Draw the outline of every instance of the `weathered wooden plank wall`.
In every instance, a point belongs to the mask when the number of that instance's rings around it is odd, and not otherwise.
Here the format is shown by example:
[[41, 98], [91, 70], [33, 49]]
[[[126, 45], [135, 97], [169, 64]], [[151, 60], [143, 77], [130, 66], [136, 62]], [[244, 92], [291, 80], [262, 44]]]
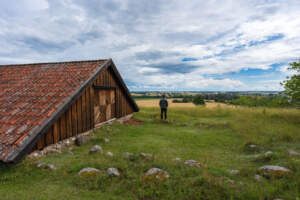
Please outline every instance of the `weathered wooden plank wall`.
[[48, 145], [56, 143], [59, 141], [67, 138], [87, 131], [95, 127], [94, 120], [94, 100], [95, 90], [92, 85], [99, 86], [110, 87], [115, 88], [115, 108], [112, 109], [113, 115], [119, 118], [127, 115], [133, 113], [133, 109], [126, 98], [125, 93], [121, 87], [120, 84], [110, 68], [101, 73], [90, 87], [87, 88], [83, 93], [59, 119], [55, 123], [44, 136], [40, 138], [36, 145], [34, 149], [41, 149]]

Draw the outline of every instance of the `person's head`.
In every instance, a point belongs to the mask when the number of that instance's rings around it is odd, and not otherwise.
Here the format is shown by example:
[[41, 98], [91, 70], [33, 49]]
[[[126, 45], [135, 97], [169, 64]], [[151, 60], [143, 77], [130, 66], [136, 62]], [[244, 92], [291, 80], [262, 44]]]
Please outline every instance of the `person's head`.
[[165, 93], [164, 95], [163, 93], [162, 98], [165, 99], [166, 97]]

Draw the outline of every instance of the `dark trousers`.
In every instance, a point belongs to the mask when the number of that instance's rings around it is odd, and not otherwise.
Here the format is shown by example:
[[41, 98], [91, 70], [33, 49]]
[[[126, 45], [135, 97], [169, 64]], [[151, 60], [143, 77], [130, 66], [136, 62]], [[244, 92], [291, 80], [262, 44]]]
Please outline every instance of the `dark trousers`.
[[166, 121], [167, 117], [167, 108], [161, 108], [161, 119], [163, 119], [163, 114]]

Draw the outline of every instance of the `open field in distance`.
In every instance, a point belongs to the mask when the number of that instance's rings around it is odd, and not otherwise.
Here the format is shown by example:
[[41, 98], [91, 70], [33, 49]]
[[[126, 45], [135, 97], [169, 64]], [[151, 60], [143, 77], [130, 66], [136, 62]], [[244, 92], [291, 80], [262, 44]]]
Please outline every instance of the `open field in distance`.
[[[159, 107], [159, 100], [161, 99], [136, 99], [136, 103], [141, 107]], [[191, 103], [173, 103], [172, 101], [177, 98], [170, 98], [172, 99], [168, 99], [169, 107], [170, 108], [180, 107], [185, 108], [196, 107], [196, 105], [190, 102]], [[216, 107], [236, 107], [234, 106], [228, 105], [223, 103], [219, 103], [212, 101], [206, 101], [206, 103], [205, 107], [211, 108]]]

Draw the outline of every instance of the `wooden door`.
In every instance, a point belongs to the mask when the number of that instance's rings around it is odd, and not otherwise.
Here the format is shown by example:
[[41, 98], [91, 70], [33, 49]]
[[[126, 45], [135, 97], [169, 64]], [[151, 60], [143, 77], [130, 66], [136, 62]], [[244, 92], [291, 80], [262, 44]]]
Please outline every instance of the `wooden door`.
[[116, 107], [115, 100], [115, 89], [97, 89], [95, 90], [94, 111], [94, 116], [95, 124], [96, 124], [107, 121], [110, 119], [115, 118], [115, 105]]

